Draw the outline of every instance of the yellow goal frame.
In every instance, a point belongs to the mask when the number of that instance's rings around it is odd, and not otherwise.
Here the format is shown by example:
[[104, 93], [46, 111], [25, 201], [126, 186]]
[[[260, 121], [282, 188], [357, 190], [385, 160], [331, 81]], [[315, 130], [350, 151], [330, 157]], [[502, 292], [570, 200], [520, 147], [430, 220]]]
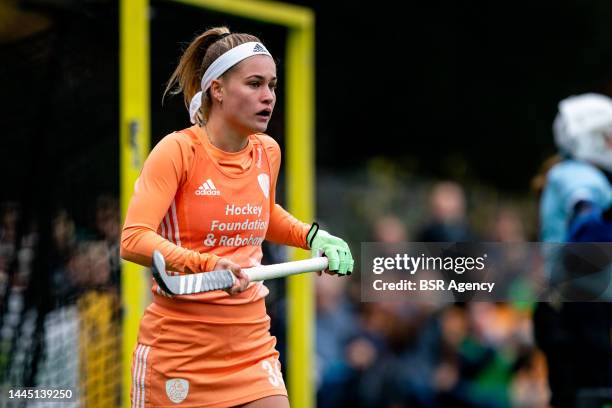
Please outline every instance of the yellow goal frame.
[[[312, 222], [315, 213], [314, 164], [314, 13], [308, 8], [272, 1], [246, 0], [170, 0], [188, 5], [264, 23], [283, 26], [288, 29], [286, 52], [285, 86], [287, 98], [286, 107], [286, 144], [285, 148], [287, 207], [294, 216], [306, 222]], [[150, 147], [150, 120], [149, 103], [150, 99], [149, 18], [149, 0], [120, 0], [120, 201], [123, 222], [134, 186]], [[288, 278], [287, 292], [289, 309], [287, 338], [288, 384], [291, 406], [295, 408], [314, 408], [314, 294], [311, 274]], [[122, 407], [130, 407], [131, 367], [132, 352], [135, 347], [140, 318], [148, 301], [147, 291], [149, 285], [144, 267], [123, 261], [121, 275], [123, 313], [122, 342]], [[306, 251], [292, 250], [291, 258], [295, 260], [307, 257]]]

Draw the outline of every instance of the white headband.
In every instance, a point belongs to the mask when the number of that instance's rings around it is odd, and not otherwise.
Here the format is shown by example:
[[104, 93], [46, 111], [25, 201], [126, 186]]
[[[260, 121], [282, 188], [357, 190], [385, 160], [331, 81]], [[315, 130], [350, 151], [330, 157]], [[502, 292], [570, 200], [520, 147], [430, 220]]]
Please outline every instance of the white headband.
[[190, 103], [189, 111], [191, 123], [196, 124], [197, 113], [201, 106], [202, 94], [206, 92], [210, 86], [213, 80], [217, 79], [232, 67], [246, 58], [256, 55], [267, 55], [272, 57], [266, 48], [260, 42], [247, 42], [233, 48], [224, 53], [211, 64], [203, 75], [201, 82], [201, 91], [195, 94]]

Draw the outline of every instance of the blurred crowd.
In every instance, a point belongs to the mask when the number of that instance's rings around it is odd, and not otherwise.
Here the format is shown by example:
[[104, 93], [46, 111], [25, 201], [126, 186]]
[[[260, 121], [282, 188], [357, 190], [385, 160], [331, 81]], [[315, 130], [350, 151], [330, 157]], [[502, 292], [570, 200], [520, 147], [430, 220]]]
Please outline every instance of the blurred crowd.
[[[51, 245], [47, 264], [50, 272], [51, 282], [49, 289], [50, 295], [58, 302], [74, 297], [81, 291], [96, 287], [108, 289], [119, 286], [119, 270], [118, 243], [120, 227], [120, 216], [117, 198], [109, 195], [104, 195], [97, 198], [93, 212], [90, 216], [92, 225], [78, 225], [65, 208], [56, 211], [51, 221]], [[33, 261], [33, 248], [39, 234], [34, 228], [30, 220], [21, 219], [22, 210], [16, 202], [0, 203], [0, 281], [2, 298], [11, 290], [19, 291], [28, 285]]]
[[[437, 307], [416, 303], [361, 303], [359, 281], [324, 275], [316, 280], [316, 368], [318, 406], [402, 407], [407, 406], [468, 406], [472, 407], [545, 406], [548, 399], [544, 359], [534, 345], [530, 306], [487, 303], [458, 304]], [[94, 289], [117, 294], [119, 285], [118, 242], [120, 227], [118, 203], [116, 197], [100, 196], [96, 202], [92, 225], [88, 228], [78, 227], [66, 209], [58, 210], [53, 219], [49, 294], [57, 307], [72, 302], [86, 291]], [[520, 242], [528, 240], [520, 215], [511, 208], [502, 208], [491, 223], [488, 236], [479, 238], [470, 226], [464, 191], [458, 183], [442, 182], [432, 186], [428, 206], [430, 218], [411, 231], [397, 215], [386, 215], [374, 221], [368, 240], [389, 243], [409, 241], [440, 242], [467, 241], [478, 239], [505, 242]], [[20, 210], [16, 204], [6, 203], [2, 206], [0, 233], [0, 277], [3, 299], [11, 292], [22, 293], [28, 282], [33, 245], [37, 236], [32, 232], [23, 234], [19, 249], [15, 246]], [[273, 259], [283, 255], [273, 248], [266, 248], [266, 256]], [[275, 311], [275, 293], [273, 289], [271, 299], [271, 311]], [[284, 333], [276, 334], [282, 343]]]
[[[338, 407], [548, 407], [549, 393], [546, 359], [535, 343], [533, 321], [535, 303], [523, 302], [457, 302], [441, 306], [418, 303], [361, 302], [359, 274], [344, 279], [324, 274], [316, 279], [316, 371], [317, 407]], [[66, 209], [57, 210], [52, 220], [48, 286], [44, 291], [52, 303], [49, 310], [60, 310], [74, 304], [81, 327], [90, 327], [93, 333], [105, 324], [113, 331], [115, 343], [106, 343], [104, 354], [115, 361], [119, 326], [108, 323], [118, 317], [119, 273], [118, 242], [120, 227], [120, 216], [117, 198], [105, 195], [97, 198], [89, 225], [78, 225]], [[428, 215], [418, 223], [408, 223], [398, 214], [386, 214], [372, 220], [367, 237], [362, 240], [384, 243], [481, 241], [517, 243], [538, 240], [528, 232], [522, 212], [513, 206], [501, 206], [484, 228], [474, 228], [465, 190], [458, 182], [445, 181], [430, 184], [423, 209]], [[21, 219], [19, 206], [13, 203], [2, 203], [0, 223], [0, 297], [2, 301], [0, 363], [5, 372], [16, 364], [15, 338], [21, 333], [26, 305], [24, 296], [31, 283], [33, 248], [38, 238], [33, 228]], [[272, 290], [267, 303], [272, 319], [272, 332], [278, 338], [282, 359], [286, 358], [283, 281], [267, 281]], [[282, 248], [264, 245], [265, 263], [282, 261], [285, 255]], [[79, 333], [49, 313], [54, 332]], [[100, 350], [81, 346], [81, 353], [99, 357]], [[53, 372], [52, 367], [38, 367], [38, 379], [42, 372]], [[83, 374], [75, 370], [74, 381], [82, 381]], [[105, 299], [92, 297], [91, 293], [105, 293]], [[119, 368], [116, 363], [108, 370], [116, 374]], [[99, 338], [90, 338], [90, 344], [100, 344]], [[59, 355], [65, 351], [46, 352]]]
[[[413, 406], [526, 407], [546, 406], [549, 396], [544, 358], [534, 345], [530, 305], [495, 303], [450, 304], [443, 307], [414, 303], [360, 302], [360, 279], [342, 279], [325, 274], [316, 280], [316, 381], [318, 406], [393, 407]], [[79, 226], [65, 209], [58, 210], [52, 219], [48, 295], [53, 302], [52, 309], [69, 305], [92, 291], [102, 291], [118, 299], [119, 281], [118, 244], [120, 221], [117, 198], [101, 195], [96, 201], [90, 225]], [[390, 243], [410, 241], [434, 242], [473, 241], [523, 242], [529, 240], [519, 212], [511, 207], [500, 209], [490, 224], [487, 235], [477, 234], [470, 224], [465, 194], [461, 185], [453, 182], [440, 182], [431, 186], [427, 206], [429, 217], [420, 225], [410, 229], [398, 215], [387, 214], [373, 221], [367, 241]], [[3, 203], [0, 230], [0, 280], [2, 287], [4, 334], [9, 333], [10, 324], [15, 324], [24, 308], [23, 302], [9, 302], [8, 298], [22, 297], [29, 281], [36, 233], [20, 222], [20, 208], [14, 203]], [[268, 304], [273, 320], [273, 334], [278, 337], [280, 348], [284, 347], [284, 313], [276, 313], [283, 303], [282, 282], [269, 281], [272, 290]], [[268, 262], [280, 261], [284, 255], [282, 248], [266, 245], [264, 252]], [[11, 353], [10, 347], [4, 346], [5, 355]], [[21, 237], [20, 245], [16, 244], [19, 233]]]
[[[345, 406], [364, 407], [407, 407], [431, 406], [450, 407], [548, 407], [549, 391], [547, 387], [545, 358], [535, 345], [531, 317], [533, 305], [525, 304], [475, 302], [434, 306], [417, 303], [388, 303], [382, 302], [360, 303], [360, 287], [357, 279], [340, 279], [331, 275], [316, 279], [317, 303], [316, 335], [317, 349], [317, 399], [319, 407]], [[470, 224], [464, 191], [461, 185], [453, 182], [440, 182], [431, 187], [428, 203], [429, 218], [411, 230], [397, 215], [386, 215], [374, 221], [368, 241], [391, 243], [406, 241], [429, 242], [483, 241], [498, 242], [523, 242], [529, 240], [520, 214], [513, 208], [501, 208], [490, 224], [486, 236], [476, 234]]]
[[[9, 384], [13, 387], [43, 385], [77, 389], [80, 401], [73, 406], [113, 406], [120, 395], [118, 390], [120, 367], [118, 353], [120, 342], [119, 261], [118, 243], [120, 227], [120, 215], [117, 198], [109, 195], [98, 196], [86, 222], [79, 226], [66, 208], [57, 210], [46, 226], [27, 218], [24, 208], [13, 202], [0, 203], [0, 384]], [[39, 245], [43, 240], [50, 245]]]

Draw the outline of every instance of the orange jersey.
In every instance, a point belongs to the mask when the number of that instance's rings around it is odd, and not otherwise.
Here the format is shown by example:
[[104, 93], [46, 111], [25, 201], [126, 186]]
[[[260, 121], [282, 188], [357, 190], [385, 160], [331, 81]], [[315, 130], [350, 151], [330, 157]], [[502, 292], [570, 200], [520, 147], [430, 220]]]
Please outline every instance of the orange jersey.
[[[297, 220], [275, 203], [275, 189], [280, 167], [280, 147], [272, 138], [263, 134], [250, 135], [246, 148], [236, 153], [225, 152], [212, 145], [201, 126], [193, 126], [183, 131], [172, 133], [161, 140], [151, 152], [135, 185], [135, 191], [129, 206], [122, 235], [121, 255], [125, 259], [144, 265], [150, 265], [153, 250], [157, 249], [164, 255], [168, 269], [182, 273], [211, 271], [220, 257], [228, 258], [242, 267], [259, 266], [262, 257], [261, 244], [264, 239], [277, 243], [306, 248], [306, 236], [309, 226]], [[248, 289], [240, 294], [232, 296], [220, 291], [182, 297], [189, 301], [235, 304], [255, 301], [268, 293], [262, 283], [252, 283]], [[153, 289], [156, 302], [161, 295], [155, 283]]]

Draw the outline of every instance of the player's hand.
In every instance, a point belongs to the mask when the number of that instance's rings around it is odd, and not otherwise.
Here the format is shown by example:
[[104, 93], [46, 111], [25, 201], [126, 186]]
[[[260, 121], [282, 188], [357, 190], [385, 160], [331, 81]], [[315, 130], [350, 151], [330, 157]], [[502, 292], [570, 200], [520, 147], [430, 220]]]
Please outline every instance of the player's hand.
[[225, 258], [221, 258], [215, 266], [214, 270], [228, 270], [232, 272], [236, 278], [234, 284], [231, 288], [225, 290], [228, 294], [233, 295], [239, 293], [243, 291], [249, 286], [250, 280], [247, 274], [242, 271], [239, 265]]
[[318, 229], [318, 223], [315, 228], [312, 228], [308, 235], [307, 239], [311, 249], [313, 257], [324, 256], [328, 257], [329, 265], [325, 272], [329, 274], [348, 275], [352, 273], [354, 265], [354, 261], [349, 247], [345, 241], [326, 232], [326, 231]]

